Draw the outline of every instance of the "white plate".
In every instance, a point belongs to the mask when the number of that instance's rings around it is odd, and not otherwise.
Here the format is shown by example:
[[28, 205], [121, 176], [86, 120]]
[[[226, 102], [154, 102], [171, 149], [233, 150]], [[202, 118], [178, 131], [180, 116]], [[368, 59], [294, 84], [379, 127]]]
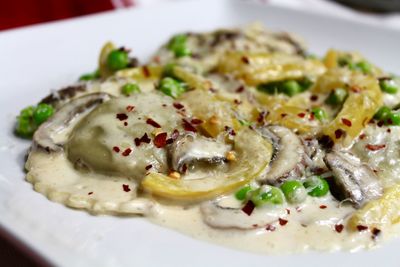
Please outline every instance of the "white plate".
[[30, 184], [24, 180], [23, 159], [30, 142], [19, 140], [13, 136], [12, 129], [15, 118], [21, 108], [37, 102], [52, 89], [62, 87], [76, 80], [80, 74], [95, 69], [99, 49], [107, 39], [131, 47], [134, 53], [144, 59], [172, 34], [181, 31], [201, 31], [223, 26], [235, 26], [258, 20], [274, 29], [292, 31], [304, 36], [310, 43], [311, 50], [321, 54], [330, 47], [359, 50], [374, 62], [388, 70], [400, 73], [400, 61], [397, 55], [400, 44], [400, 33], [377, 27], [373, 27], [310, 13], [304, 13], [268, 6], [254, 5], [236, 1], [209, 1], [188, 1], [151, 8], [135, 9], [104, 14], [0, 33], [0, 130], [0, 225], [19, 238], [54, 264], [65, 266], [195, 266], [255, 266], [315, 266], [321, 264], [325, 266], [399, 266], [395, 259], [400, 247], [400, 240], [387, 244], [381, 249], [353, 254], [344, 252], [331, 254], [317, 253], [283, 256], [264, 256], [229, 249], [193, 239], [173, 231], [156, 226], [141, 218], [123, 218], [107, 216], [92, 216], [82, 211], [73, 210], [47, 200], [40, 194], [33, 191]]

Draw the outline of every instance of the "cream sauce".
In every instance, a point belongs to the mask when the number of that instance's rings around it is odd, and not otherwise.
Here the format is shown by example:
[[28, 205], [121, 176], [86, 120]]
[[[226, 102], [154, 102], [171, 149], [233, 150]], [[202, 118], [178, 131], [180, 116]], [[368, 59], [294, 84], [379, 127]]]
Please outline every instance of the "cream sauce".
[[[85, 209], [96, 214], [106, 213], [113, 214], [143, 214], [152, 222], [178, 231], [195, 238], [238, 249], [261, 253], [276, 254], [298, 252], [313, 250], [329, 251], [342, 250], [356, 251], [362, 248], [370, 248], [375, 246], [382, 236], [375, 240], [369, 231], [355, 232], [344, 227], [341, 233], [335, 230], [335, 225], [346, 225], [347, 217], [355, 210], [351, 206], [339, 203], [330, 195], [320, 198], [308, 197], [306, 201], [298, 206], [285, 204], [278, 209], [285, 209], [285, 213], [278, 217], [288, 222], [284, 225], [284, 221], [275, 220], [269, 225], [256, 226], [251, 230], [234, 229], [219, 229], [208, 226], [204, 221], [199, 204], [191, 205], [170, 205], [137, 196], [137, 182], [123, 177], [111, 177], [99, 174], [87, 173], [83, 176], [79, 171], [75, 170], [63, 153], [49, 155], [47, 152], [38, 150], [30, 153], [26, 166], [29, 171], [27, 178], [33, 184], [35, 190], [45, 195], [53, 201], [59, 202], [73, 208]], [[129, 186], [130, 191], [124, 190], [124, 186]], [[389, 237], [386, 232], [383, 238]]]

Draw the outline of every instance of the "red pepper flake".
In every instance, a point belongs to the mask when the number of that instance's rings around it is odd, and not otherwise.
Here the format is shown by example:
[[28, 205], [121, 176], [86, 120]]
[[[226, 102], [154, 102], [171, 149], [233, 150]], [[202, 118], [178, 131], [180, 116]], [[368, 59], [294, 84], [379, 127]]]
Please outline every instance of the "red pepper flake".
[[175, 128], [171, 135], [171, 139], [176, 140], [179, 136], [179, 131], [176, 129]]
[[382, 149], [386, 147], [386, 145], [384, 144], [378, 145], [368, 144], [367, 143], [366, 148], [371, 151], [376, 151]]
[[143, 142], [144, 143], [148, 143], [146, 144], [150, 143], [151, 139], [148, 136], [146, 132], [141, 138], [135, 138], [134, 141], [136, 146], [141, 146], [139, 145]]
[[238, 93], [242, 93], [245, 89], [246, 88], [242, 85], [240, 86], [236, 89], [237, 94]]
[[182, 168], [182, 172], [183, 174], [186, 173], [187, 169], [187, 165], [185, 164], [183, 164]]
[[202, 124], [203, 122], [203, 120], [195, 118], [194, 117], [191, 121], [191, 124], [198, 125]]
[[140, 146], [141, 142], [142, 141], [138, 138], [135, 138], [134, 141], [136, 146]]
[[373, 228], [372, 231], [372, 238], [375, 239], [376, 239], [381, 232], [381, 230], [377, 228]]
[[118, 146], [114, 146], [113, 149], [114, 152], [119, 153], [120, 152], [120, 148]]
[[149, 117], [146, 121], [146, 123], [156, 128], [161, 128], [161, 127], [157, 122], [150, 118]]
[[296, 115], [299, 116], [297, 117], [304, 118], [306, 114], [304, 113], [300, 113]]
[[143, 66], [142, 68], [143, 74], [145, 77], [149, 77], [151, 75], [150, 71], [147, 66]]
[[353, 86], [350, 88], [352, 92], [357, 93], [361, 92], [361, 88], [357, 86]]
[[[382, 127], [384, 124], [384, 120], [383, 122], [382, 120], [378, 122], [377, 125], [378, 127]], [[389, 124], [389, 118], [388, 121], [389, 125], [391, 122], [391, 120]]]
[[340, 139], [344, 133], [345, 132], [341, 129], [337, 129], [335, 132], [335, 135], [336, 139]]
[[169, 138], [166, 140], [166, 144], [169, 145], [173, 143], [175, 141], [171, 138]]
[[285, 209], [287, 214], [290, 215], [291, 211], [289, 208], [287, 208]]
[[174, 105], [173, 106], [177, 109], [179, 110], [185, 108], [183, 107], [185, 106], [180, 103], [176, 102], [172, 104]]
[[359, 136], [360, 141], [361, 140], [365, 139], [366, 135], [367, 134], [363, 133]]
[[386, 131], [387, 133], [391, 133], [391, 129], [389, 127]]
[[167, 105], [166, 104], [162, 104], [162, 107], [167, 107]]
[[225, 125], [224, 130], [229, 134], [227, 135], [236, 136], [236, 133], [233, 128], [229, 127], [230, 126], [226, 126]]
[[343, 124], [349, 127], [353, 126], [352, 125], [352, 122], [349, 120], [345, 118], [342, 118], [341, 120]]
[[241, 60], [242, 62], [246, 64], [249, 64], [250, 62], [248, 58], [249, 57], [243, 56], [242, 55]]
[[129, 186], [130, 185], [124, 184], [123, 183], [122, 187], [125, 192], [130, 192], [131, 190]]
[[326, 209], [328, 207], [325, 205], [320, 205], [319, 208], [322, 209]]
[[242, 209], [242, 211], [248, 215], [249, 216], [251, 215], [255, 207], [254, 203], [252, 201], [248, 201]]
[[238, 105], [242, 103], [243, 102], [237, 99], [234, 99], [234, 104]]
[[288, 220], [280, 218], [279, 219], [279, 223], [281, 226], [285, 226], [288, 222]]
[[152, 168], [152, 164], [150, 164], [146, 166], [145, 169], [146, 170], [148, 170]]
[[282, 113], [281, 116], [281, 118], [283, 118], [287, 116], [287, 114], [286, 113]]
[[361, 225], [357, 225], [357, 229], [359, 232], [364, 231], [368, 229], [368, 226]]
[[263, 123], [265, 118], [267, 114], [267, 113], [266, 111], [262, 111], [258, 114], [257, 121], [259, 123]]
[[314, 113], [311, 112], [309, 116], [309, 120], [312, 121], [316, 118], [315, 117]]
[[371, 170], [375, 173], [378, 173], [379, 171], [375, 169]]
[[167, 133], [166, 132], [162, 132], [164, 133], [157, 134], [154, 139], [153, 141], [154, 145], [158, 148], [161, 148], [165, 146], [166, 144], [167, 137]]
[[88, 192], [88, 195], [92, 195], [94, 193], [92, 192]]
[[120, 120], [121, 121], [123, 121], [129, 118], [128, 117], [125, 113], [118, 113], [117, 115], [116, 113], [116, 118]]
[[130, 112], [134, 110], [135, 106], [129, 105], [126, 107], [126, 109], [129, 113]]
[[276, 230], [276, 227], [270, 224], [267, 224], [266, 226], [266, 230], [270, 232], [272, 232]]
[[183, 127], [185, 131], [197, 132], [197, 130], [190, 122], [185, 119], [182, 119], [182, 121]]
[[128, 122], [124, 122], [124, 126], [128, 126]]
[[315, 102], [316, 101], [318, 100], [318, 96], [316, 95], [312, 95], [310, 98], [310, 100]]
[[336, 224], [335, 227], [336, 232], [341, 233], [343, 231], [344, 227], [344, 225], [342, 224]]
[[132, 151], [132, 149], [130, 148], [128, 148], [126, 149], [122, 152], [123, 157], [124, 156], [129, 156]]
[[252, 226], [253, 228], [257, 228], [258, 226], [258, 224], [253, 224]]

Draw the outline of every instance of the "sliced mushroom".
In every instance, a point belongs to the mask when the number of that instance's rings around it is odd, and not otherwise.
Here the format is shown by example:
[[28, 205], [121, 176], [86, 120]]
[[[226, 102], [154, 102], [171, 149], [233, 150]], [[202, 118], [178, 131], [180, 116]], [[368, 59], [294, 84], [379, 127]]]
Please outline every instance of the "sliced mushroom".
[[220, 163], [226, 160], [226, 156], [227, 152], [231, 150], [231, 146], [221, 142], [208, 138], [190, 133], [180, 136], [171, 146], [169, 150], [172, 168], [177, 171], [184, 172], [183, 168], [186, 166], [187, 167], [193, 164], [197, 161], [206, 162], [212, 164]]
[[213, 227], [218, 228], [230, 228], [249, 229], [253, 229], [258, 227], [262, 227], [268, 224], [276, 222], [279, 218], [283, 218], [287, 216], [284, 206], [268, 207], [264, 209], [255, 209], [250, 216], [245, 213], [241, 208], [237, 207], [231, 207], [220, 204], [220, 200], [215, 200], [203, 203], [200, 208], [201, 212], [204, 222]]
[[377, 198], [382, 195], [382, 187], [379, 182], [378, 178], [371, 168], [367, 165], [363, 163], [356, 157], [347, 153], [334, 151], [327, 154], [324, 159], [325, 163], [332, 172], [334, 176], [334, 186], [339, 199], [342, 200], [348, 199], [352, 203], [354, 207], [358, 208], [369, 201]]
[[304, 159], [306, 166], [307, 164], [308, 169], [317, 174], [326, 172], [328, 170], [325, 163], [323, 159], [325, 158], [326, 153], [321, 147], [317, 139], [313, 138], [301, 138], [303, 145], [305, 153], [304, 154]]
[[60, 151], [66, 141], [68, 133], [67, 129], [71, 129], [83, 116], [87, 114], [100, 104], [110, 99], [110, 95], [105, 93], [93, 93], [72, 100], [63, 106], [47, 121], [42, 124], [35, 133], [33, 137], [34, 144], [47, 150], [48, 151]]
[[304, 153], [304, 148], [301, 141], [297, 135], [287, 128], [280, 126], [270, 126], [270, 127], [261, 129], [260, 131], [263, 136], [270, 139], [274, 146], [274, 155], [267, 173], [259, 177], [258, 181], [262, 183], [274, 184], [278, 184], [291, 176], [301, 176], [302, 170], [304, 167], [302, 163]]
[[86, 92], [87, 91], [87, 87], [85, 83], [81, 83], [74, 85], [70, 86], [57, 90], [54, 91], [49, 95], [40, 101], [40, 103], [45, 103], [51, 105], [55, 108], [58, 109], [67, 101], [77, 96]]

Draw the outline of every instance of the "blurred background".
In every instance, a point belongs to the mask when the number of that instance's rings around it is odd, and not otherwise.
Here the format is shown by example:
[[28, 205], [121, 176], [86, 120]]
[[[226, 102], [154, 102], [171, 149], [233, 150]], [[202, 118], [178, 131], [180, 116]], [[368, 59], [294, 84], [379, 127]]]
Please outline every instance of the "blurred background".
[[[75, 17], [101, 12], [131, 7], [135, 7], [146, 6], [159, 3], [167, 2], [186, 1], [184, 0], [21, 0], [15, 1], [2, 1], [0, 12], [0, 31], [13, 28], [40, 23]], [[386, 21], [390, 20], [389, 26], [394, 25], [400, 29], [400, 0], [242, 0], [269, 4], [280, 5], [309, 10], [312, 9], [337, 15], [352, 17], [362, 17], [366, 20], [372, 21], [373, 19], [380, 18]]]
[[39, 23], [80, 16], [120, 8], [126, 8], [134, 5], [134, 0], [21, 0], [17, 1], [1, 1], [0, 16], [0, 30], [10, 29], [12, 28]]

